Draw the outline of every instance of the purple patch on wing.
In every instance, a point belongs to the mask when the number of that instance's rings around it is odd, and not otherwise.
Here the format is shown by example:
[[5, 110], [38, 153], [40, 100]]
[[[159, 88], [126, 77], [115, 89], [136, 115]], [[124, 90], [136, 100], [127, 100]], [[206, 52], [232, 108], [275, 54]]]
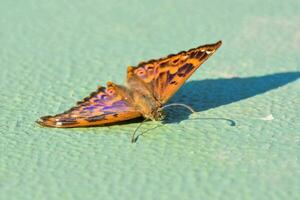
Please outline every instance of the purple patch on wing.
[[113, 105], [114, 106], [126, 106], [127, 108], [127, 105], [125, 101], [116, 101], [118, 102], [114, 102]]
[[106, 104], [101, 101], [96, 104], [95, 105], [95, 106], [100, 107], [102, 107], [106, 105]]
[[88, 106], [84, 108], [83, 109], [83, 110], [87, 110], [92, 111], [97, 107], [95, 106]]
[[124, 111], [128, 110], [128, 107], [125, 101], [116, 101], [118, 102], [114, 102], [111, 106], [105, 106], [101, 109], [104, 111], [110, 111], [108, 110], [113, 111], [111, 110], [118, 111], [116, 110], [120, 111]]

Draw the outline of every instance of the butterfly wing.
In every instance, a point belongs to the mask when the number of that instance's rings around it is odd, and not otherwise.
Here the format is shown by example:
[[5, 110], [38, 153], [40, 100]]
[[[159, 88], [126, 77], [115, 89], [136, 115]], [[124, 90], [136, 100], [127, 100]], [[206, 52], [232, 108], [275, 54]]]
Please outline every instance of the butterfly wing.
[[51, 116], [45, 116], [40, 118], [37, 122], [43, 126], [52, 127], [73, 127], [94, 126], [108, 124], [131, 119], [141, 116], [141, 114], [129, 103], [119, 91], [115, 84], [108, 82], [107, 89], [104, 87], [99, 87], [97, 91], [93, 93], [82, 101], [78, 102], [76, 106], [65, 112], [57, 115]]
[[221, 46], [222, 42], [220, 41], [214, 44], [206, 45], [202, 46], [175, 54], [170, 55], [166, 57], [155, 60], [151, 60], [147, 62], [142, 62], [136, 67], [128, 67], [128, 79], [133, 78], [137, 78], [144, 82], [147, 86], [153, 93], [154, 97], [161, 103], [166, 103], [195, 71], [203, 63]]

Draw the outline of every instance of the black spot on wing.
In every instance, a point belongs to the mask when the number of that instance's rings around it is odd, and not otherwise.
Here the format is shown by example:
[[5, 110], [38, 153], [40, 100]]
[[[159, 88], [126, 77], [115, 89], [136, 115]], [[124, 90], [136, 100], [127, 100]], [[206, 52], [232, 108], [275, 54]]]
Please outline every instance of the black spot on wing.
[[167, 81], [169, 82], [173, 81], [171, 80], [176, 76], [175, 72], [174, 74], [171, 74], [168, 70], [167, 77]]
[[174, 60], [173, 59], [173, 64], [175, 64], [181, 59], [178, 58]]
[[204, 52], [199, 52], [196, 54], [196, 58], [199, 59], [200, 59], [204, 56], [205, 56], [206, 53]]
[[197, 52], [198, 51], [195, 51], [190, 53], [190, 57], [193, 58], [196, 56]]
[[169, 60], [165, 61], [161, 63], [160, 62], [160, 67], [164, 67], [169, 65], [169, 61], [167, 61]]
[[89, 117], [85, 120], [89, 122], [94, 122], [104, 120], [105, 119], [105, 115], [99, 115], [97, 116]]
[[63, 118], [58, 120], [60, 121], [58, 122], [76, 122], [76, 119], [74, 118]]
[[177, 82], [175, 81], [171, 81], [170, 84], [178, 85], [177, 84]]
[[205, 52], [199, 51], [195, 51], [191, 53], [190, 56], [192, 58], [200, 59], [201, 57], [205, 55]]
[[74, 125], [79, 123], [75, 121], [65, 121], [61, 122], [60, 120], [61, 125]]
[[177, 73], [178, 76], [181, 77], [185, 77], [188, 73], [192, 71], [194, 67], [191, 63], [187, 63], [185, 64], [181, 67], [180, 68]]

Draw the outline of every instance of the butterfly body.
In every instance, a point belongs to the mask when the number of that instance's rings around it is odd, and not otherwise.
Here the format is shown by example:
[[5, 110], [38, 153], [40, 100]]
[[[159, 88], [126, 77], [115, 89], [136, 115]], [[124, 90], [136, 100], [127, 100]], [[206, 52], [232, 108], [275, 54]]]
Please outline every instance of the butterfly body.
[[134, 78], [132, 79], [128, 79], [126, 86], [117, 85], [113, 83], [109, 82], [107, 87], [114, 87], [116, 91], [120, 94], [122, 94], [123, 98], [127, 105], [134, 108], [137, 111], [145, 118], [153, 120], [161, 120], [163, 115], [161, 110], [162, 104], [158, 101], [155, 98], [152, 94], [150, 89], [141, 81], [137, 81], [137, 80], [138, 79]]
[[162, 120], [164, 116], [162, 109], [163, 106], [194, 72], [205, 61], [221, 46], [221, 41], [214, 44], [206, 45], [185, 51], [170, 55], [166, 57], [141, 63], [134, 67], [128, 67], [127, 72], [127, 77], [126, 86], [118, 85], [111, 82], [107, 82], [107, 88], [103, 87], [99, 87], [97, 91], [91, 93], [89, 97], [84, 98], [83, 101], [77, 102], [77, 105], [66, 112], [52, 116], [45, 116], [40, 118], [37, 122], [43, 126], [52, 127], [74, 127], [93, 126], [110, 124], [135, 118], [142, 117], [153, 120]]
[[[136, 77], [129, 77], [127, 81], [127, 85], [132, 96], [132, 103], [141, 114], [143, 117], [148, 119], [155, 120], [161, 120], [163, 115], [162, 116], [162, 111], [159, 110], [162, 106], [162, 105], [155, 97], [152, 92], [152, 88], [147, 85]], [[128, 67], [128, 71], [131, 70], [131, 67]]]

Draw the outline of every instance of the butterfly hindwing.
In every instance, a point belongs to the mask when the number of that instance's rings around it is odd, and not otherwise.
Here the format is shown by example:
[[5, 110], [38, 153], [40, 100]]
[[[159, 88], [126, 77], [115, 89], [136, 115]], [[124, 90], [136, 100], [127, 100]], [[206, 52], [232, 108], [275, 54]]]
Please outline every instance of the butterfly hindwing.
[[200, 66], [203, 63], [221, 46], [221, 41], [214, 44], [201, 46], [200, 47], [181, 52], [177, 54], [173, 54], [163, 58], [140, 63], [137, 67], [128, 67], [128, 78], [136, 77], [144, 82], [152, 91], [155, 98], [162, 103], [166, 103], [184, 83]]
[[76, 106], [65, 112], [54, 116], [46, 116], [41, 118], [38, 123], [44, 126], [55, 127], [72, 127], [93, 126], [112, 123], [132, 119], [141, 116], [129, 102], [125, 100], [123, 96], [116, 89], [116, 85], [109, 82], [107, 88], [103, 87], [99, 87], [97, 91], [92, 93], [82, 101], [78, 102]]

